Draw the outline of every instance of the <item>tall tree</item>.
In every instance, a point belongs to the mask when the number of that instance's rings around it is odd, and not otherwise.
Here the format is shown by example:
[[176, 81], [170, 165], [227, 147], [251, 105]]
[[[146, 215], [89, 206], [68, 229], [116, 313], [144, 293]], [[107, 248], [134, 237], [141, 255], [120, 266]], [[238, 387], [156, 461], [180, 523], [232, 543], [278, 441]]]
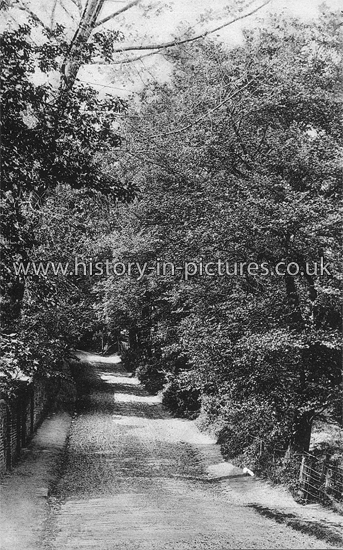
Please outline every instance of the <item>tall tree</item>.
[[[339, 50], [342, 38], [334, 14], [324, 12], [315, 25], [276, 16], [268, 27], [246, 32], [244, 45], [230, 52], [209, 42], [174, 51], [175, 72], [172, 85], [148, 88], [143, 94], [144, 106], [132, 119], [127, 155], [120, 159], [122, 177], [140, 185], [139, 203], [130, 210], [127, 227], [116, 238], [119, 258], [149, 262], [159, 259], [173, 263], [181, 270], [161, 276], [154, 269], [142, 280], [111, 276], [106, 283], [105, 301], [119, 289], [123, 298], [117, 305], [112, 301], [112, 315], [131, 308], [136, 323], [143, 328], [143, 311], [148, 298], [153, 322], [153, 340], [156, 345], [155, 367], [149, 374], [165, 371], [166, 377], [175, 376], [180, 388], [199, 391], [207, 402], [220, 403], [227, 420], [249, 403], [252, 412], [245, 420], [245, 431], [250, 434], [240, 449], [254, 445], [260, 436], [272, 445], [288, 445], [291, 450], [308, 450], [313, 419], [324, 411], [336, 418], [341, 395], [339, 267], [340, 245], [339, 184], [342, 172], [337, 160], [342, 153], [342, 134], [336, 113], [341, 110]], [[135, 214], [140, 233], [132, 235], [132, 218]], [[181, 277], [184, 262], [189, 262], [189, 277]], [[179, 359], [177, 368], [170, 360], [173, 355]], [[211, 261], [208, 273], [199, 269]], [[254, 422], [254, 411], [258, 412], [259, 422]], [[225, 261], [229, 262], [230, 273], [226, 273]], [[133, 309], [126, 296], [136, 303]], [[282, 273], [274, 272], [278, 264]]]
[[[69, 262], [74, 254], [87, 258], [87, 246], [79, 244], [96, 233], [91, 218], [97, 219], [98, 200], [115, 204], [119, 200], [126, 200], [133, 194], [112, 175], [110, 165], [105, 172], [102, 168], [102, 157], [108, 150], [118, 146], [120, 138], [113, 125], [126, 108], [126, 102], [112, 96], [100, 98], [94, 89], [84, 86], [74, 86], [64, 98], [63, 113], [60, 108], [60, 92], [48, 84], [37, 85], [31, 80], [37, 66], [44, 72], [54, 68], [63, 48], [53, 43], [53, 34], [49, 48], [45, 43], [37, 44], [33, 41], [34, 30], [29, 25], [22, 25], [17, 30], [3, 32], [2, 39], [1, 103], [2, 107], [1, 128], [2, 143], [1, 232], [1, 279], [2, 341], [6, 352], [1, 365], [9, 375], [18, 367], [29, 372], [39, 366], [60, 365], [67, 348], [80, 337], [82, 330], [95, 323], [89, 294], [92, 285], [79, 278], [69, 281], [69, 272], [54, 273], [46, 262]], [[42, 271], [37, 273], [29, 268], [32, 261], [43, 262]], [[17, 262], [18, 272], [13, 263]], [[98, 227], [103, 227], [100, 219]]]

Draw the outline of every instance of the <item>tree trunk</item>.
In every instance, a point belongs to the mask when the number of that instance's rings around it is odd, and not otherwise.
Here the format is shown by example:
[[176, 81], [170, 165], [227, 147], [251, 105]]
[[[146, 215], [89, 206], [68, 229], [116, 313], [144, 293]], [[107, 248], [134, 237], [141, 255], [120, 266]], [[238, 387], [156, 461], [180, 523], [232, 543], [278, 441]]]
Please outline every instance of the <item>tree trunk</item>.
[[143, 346], [146, 352], [148, 357], [151, 358], [152, 356], [152, 327], [151, 304], [151, 294], [147, 290], [146, 295], [146, 299], [147, 303], [143, 306], [142, 311], [142, 340]]
[[296, 452], [300, 453], [309, 451], [311, 437], [311, 433], [313, 420], [313, 411], [307, 411], [296, 418], [293, 424], [292, 437], [290, 443], [290, 453]]
[[289, 306], [290, 310], [289, 323], [290, 328], [300, 330], [304, 328], [304, 323], [300, 307], [300, 302], [295, 282], [294, 277], [289, 275], [290, 274], [285, 274], [285, 283], [287, 299]]
[[138, 348], [138, 332], [137, 327], [134, 326], [129, 328], [129, 349], [132, 350], [137, 350]]
[[63, 62], [61, 70], [61, 91], [70, 90], [74, 84], [79, 70], [83, 63], [82, 55], [83, 51], [83, 46], [87, 43], [96, 24], [105, 0], [88, 0], [86, 6], [82, 15], [80, 23], [75, 33]]

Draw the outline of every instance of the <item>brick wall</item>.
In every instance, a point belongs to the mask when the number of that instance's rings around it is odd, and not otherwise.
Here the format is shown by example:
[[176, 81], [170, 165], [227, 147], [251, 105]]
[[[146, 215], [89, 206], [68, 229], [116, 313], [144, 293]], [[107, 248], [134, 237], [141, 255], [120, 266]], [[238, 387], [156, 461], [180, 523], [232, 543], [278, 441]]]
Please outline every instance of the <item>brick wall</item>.
[[20, 453], [21, 449], [27, 445], [37, 428], [44, 419], [49, 408], [54, 404], [59, 388], [59, 382], [55, 379], [50, 379], [36, 378], [31, 383], [23, 382], [19, 382], [15, 396], [10, 399], [4, 395], [0, 396], [0, 475], [12, 468]]

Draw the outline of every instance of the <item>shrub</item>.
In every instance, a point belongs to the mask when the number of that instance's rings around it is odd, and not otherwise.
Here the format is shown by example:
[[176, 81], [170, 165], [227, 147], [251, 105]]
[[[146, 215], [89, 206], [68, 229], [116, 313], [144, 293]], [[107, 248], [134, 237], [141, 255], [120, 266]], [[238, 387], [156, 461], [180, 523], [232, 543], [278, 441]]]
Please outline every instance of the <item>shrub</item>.
[[193, 418], [197, 416], [200, 410], [201, 403], [199, 390], [193, 388], [189, 378], [189, 372], [182, 372], [180, 375], [170, 380], [164, 389], [162, 395], [162, 403], [177, 415], [189, 418]]
[[153, 394], [157, 394], [163, 387], [166, 382], [166, 377], [161, 367], [160, 362], [155, 359], [149, 359], [145, 358], [144, 361], [140, 362], [136, 370], [136, 374], [141, 383], [142, 383], [149, 393]]

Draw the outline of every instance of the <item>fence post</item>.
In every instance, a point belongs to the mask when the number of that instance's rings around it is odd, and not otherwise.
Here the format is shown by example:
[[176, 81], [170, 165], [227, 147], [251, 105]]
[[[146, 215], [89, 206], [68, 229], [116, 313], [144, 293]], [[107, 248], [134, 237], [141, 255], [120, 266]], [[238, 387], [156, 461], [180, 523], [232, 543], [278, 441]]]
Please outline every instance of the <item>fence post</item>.
[[303, 482], [304, 468], [305, 460], [305, 456], [303, 454], [300, 468], [299, 479], [301, 486]]
[[325, 460], [322, 464], [321, 472], [320, 472], [319, 491], [318, 490], [319, 495], [318, 495], [320, 498], [320, 492], [322, 496], [322, 500], [325, 500], [326, 488], [326, 462]]
[[326, 468], [325, 483], [325, 492], [326, 494], [329, 488], [330, 490], [331, 485], [332, 471], [333, 470], [329, 467]]
[[302, 457], [299, 476], [300, 488], [303, 493], [305, 502], [307, 502], [308, 497], [307, 486], [308, 475], [306, 472], [306, 457], [304, 454]]

